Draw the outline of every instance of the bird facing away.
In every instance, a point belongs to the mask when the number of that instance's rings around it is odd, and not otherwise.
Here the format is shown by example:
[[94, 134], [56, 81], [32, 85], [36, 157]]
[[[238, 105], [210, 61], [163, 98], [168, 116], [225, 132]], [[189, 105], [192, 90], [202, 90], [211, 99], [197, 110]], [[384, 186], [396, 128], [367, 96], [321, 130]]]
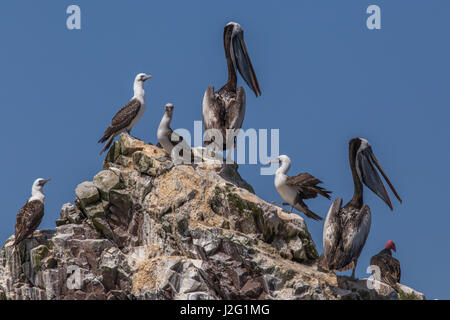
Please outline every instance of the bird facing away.
[[390, 198], [376, 169], [378, 169], [399, 201], [402, 202], [397, 192], [384, 172], [374, 154], [368, 141], [361, 138], [355, 138], [350, 140], [349, 145], [349, 159], [354, 185], [354, 194], [352, 199], [342, 208], [342, 198], [339, 198], [334, 201], [329, 210], [323, 228], [323, 246], [324, 250], [319, 260], [319, 265], [329, 270], [344, 271], [353, 268], [352, 275], [354, 279], [357, 262], [365, 243], [370, 230], [371, 222], [371, 212], [369, 206], [363, 203], [363, 183], [383, 200], [387, 204], [391, 210], [393, 209]]
[[301, 212], [303, 212], [306, 216], [315, 220], [322, 220], [322, 218], [310, 210], [303, 200], [306, 199], [316, 198], [318, 194], [330, 200], [329, 194], [332, 193], [317, 185], [323, 182], [308, 173], [301, 173], [296, 176], [287, 176], [286, 174], [291, 165], [291, 161], [289, 157], [285, 155], [282, 155], [277, 158], [270, 161], [265, 164], [276, 163], [281, 163], [281, 166], [277, 170], [275, 174], [274, 185], [280, 195], [287, 203], [283, 203], [282, 205], [291, 205], [291, 213], [294, 208]]
[[[241, 85], [237, 89], [237, 79], [236, 68], [248, 86], [252, 89], [256, 96], [261, 95], [261, 92], [244, 40], [243, 30], [239, 24], [234, 22], [230, 22], [225, 26], [223, 36], [225, 54], [228, 70], [228, 82], [219, 90], [214, 93], [214, 86], [208, 87], [204, 95], [202, 111], [205, 134], [204, 144], [214, 149], [223, 151], [234, 147], [235, 137], [242, 126], [245, 114], [246, 102], [246, 97], [244, 89]], [[217, 137], [220, 133], [221, 137]]]
[[109, 148], [114, 138], [121, 133], [125, 131], [130, 134], [132, 128], [135, 126], [142, 116], [146, 108], [145, 101], [145, 97], [144, 82], [152, 77], [151, 75], [147, 75], [143, 73], [139, 73], [134, 80], [134, 95], [129, 102], [116, 113], [110, 124], [105, 131], [103, 137], [97, 142], [102, 143], [106, 141], [106, 143], [100, 154], [101, 154]]
[[[189, 145], [184, 141], [182, 136], [179, 135], [171, 129], [170, 125], [172, 120], [174, 109], [174, 104], [169, 103], [164, 106], [164, 114], [157, 131], [157, 136], [159, 143], [164, 149], [172, 158], [175, 163], [193, 163], [194, 160], [192, 151]], [[189, 152], [186, 159], [183, 156], [185, 150]]]
[[18, 245], [25, 239], [32, 235], [33, 233], [41, 223], [44, 213], [44, 206], [45, 196], [43, 193], [43, 189], [45, 185], [51, 179], [45, 179], [39, 178], [34, 181], [32, 188], [32, 195], [22, 208], [19, 211], [16, 218], [15, 231], [15, 237], [14, 246]]
[[[400, 263], [397, 259], [392, 256], [391, 250], [394, 250], [396, 253], [396, 245], [392, 240], [388, 240], [386, 244], [385, 249], [381, 250], [378, 254], [373, 256], [370, 261], [370, 266], [377, 266], [380, 272], [379, 276], [381, 281], [395, 288], [396, 284], [400, 282], [401, 272]], [[372, 270], [373, 274], [377, 274], [375, 270]]]

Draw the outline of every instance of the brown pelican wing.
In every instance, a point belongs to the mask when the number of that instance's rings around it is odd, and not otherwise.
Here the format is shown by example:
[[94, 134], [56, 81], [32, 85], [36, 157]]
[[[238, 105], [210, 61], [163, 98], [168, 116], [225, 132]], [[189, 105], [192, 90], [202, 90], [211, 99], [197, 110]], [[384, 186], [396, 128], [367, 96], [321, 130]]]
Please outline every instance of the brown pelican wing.
[[115, 135], [129, 126], [133, 120], [137, 115], [141, 107], [141, 104], [138, 99], [133, 99], [128, 103], [116, 113], [107, 129], [105, 130], [104, 135], [99, 141], [99, 143], [105, 142], [110, 136]]
[[342, 227], [341, 222], [340, 213], [342, 206], [342, 198], [339, 198], [334, 201], [330, 207], [325, 220], [323, 230], [323, 252], [319, 260], [319, 264], [323, 267], [330, 270], [334, 269], [333, 261], [334, 261], [341, 236], [342, 231]]
[[218, 102], [215, 96], [214, 89], [215, 87], [211, 86], [206, 89], [204, 96], [202, 110], [202, 117], [203, 123], [205, 130], [216, 128], [217, 129], [221, 128], [221, 124], [220, 117], [221, 119], [222, 106]]
[[244, 118], [246, 109], [246, 97], [244, 88], [241, 85], [237, 90], [236, 99], [229, 103], [226, 110], [226, 120], [225, 124], [227, 129], [241, 129]]
[[290, 186], [295, 188], [300, 194], [301, 198], [305, 199], [316, 198], [318, 194], [322, 195], [328, 199], [330, 199], [329, 194], [332, 192], [316, 185], [323, 182], [308, 173], [301, 173], [296, 176], [292, 176], [287, 178], [286, 184]]
[[[379, 266], [381, 279], [377, 279], [393, 287], [400, 282], [401, 273], [400, 262], [389, 253], [386, 252], [386, 250], [382, 250], [380, 253], [372, 257], [370, 261], [370, 265]], [[372, 272], [375, 273], [375, 271]]]
[[[208, 131], [214, 129], [219, 130], [223, 137], [226, 132], [223, 127], [225, 116], [225, 109], [223, 105], [223, 102], [220, 98], [220, 96], [214, 93], [214, 87], [210, 85], [205, 92], [203, 101], [202, 112], [202, 116], [203, 124], [205, 129], [204, 144], [207, 146], [213, 143], [216, 139], [215, 134], [216, 136], [217, 132], [210, 132]], [[225, 144], [224, 138], [221, 143]], [[216, 147], [222, 147], [221, 145]]]
[[363, 205], [361, 209], [351, 208], [353, 207], [344, 208], [342, 214], [344, 215], [348, 215], [348, 217], [343, 225], [342, 234], [342, 250], [338, 250], [337, 253], [339, 253], [336, 257], [336, 269], [343, 271], [353, 268], [353, 262], [357, 260], [365, 244], [370, 230], [371, 222], [371, 216], [370, 209], [367, 205]]
[[32, 234], [37, 228], [41, 222], [44, 214], [44, 205], [42, 201], [37, 200], [33, 200], [27, 202], [19, 211], [16, 218], [15, 231], [15, 240], [14, 245], [18, 244]]

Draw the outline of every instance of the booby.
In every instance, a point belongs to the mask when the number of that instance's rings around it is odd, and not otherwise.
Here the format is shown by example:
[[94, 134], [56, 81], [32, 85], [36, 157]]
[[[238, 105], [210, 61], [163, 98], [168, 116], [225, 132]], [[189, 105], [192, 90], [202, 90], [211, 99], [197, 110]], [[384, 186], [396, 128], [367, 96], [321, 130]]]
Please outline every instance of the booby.
[[[171, 129], [170, 125], [172, 120], [174, 109], [174, 104], [169, 103], [164, 106], [164, 114], [157, 131], [157, 136], [159, 143], [163, 148], [172, 158], [175, 163], [179, 163], [189, 161], [189, 158], [185, 159], [184, 160], [183, 153], [184, 150], [189, 150], [191, 159], [190, 158], [191, 163], [194, 161], [193, 154], [191, 149], [189, 145], [184, 141], [182, 136], [179, 135]], [[177, 156], [176, 151], [180, 152]], [[173, 149], [178, 146], [179, 148]]]
[[[381, 250], [378, 254], [373, 256], [370, 261], [370, 265], [378, 267], [380, 273], [379, 275], [380, 279], [378, 279], [394, 288], [396, 287], [396, 284], [400, 282], [401, 274], [400, 262], [392, 256], [391, 250], [396, 251], [396, 245], [392, 240], [388, 240], [385, 246], [385, 249]], [[372, 270], [373, 274], [377, 275], [376, 274], [376, 270]]]
[[43, 188], [50, 179], [44, 179], [40, 178], [35, 180], [32, 186], [32, 195], [22, 208], [19, 211], [16, 218], [15, 231], [15, 239], [14, 244], [15, 246], [21, 243], [25, 239], [32, 235], [37, 228], [41, 222], [44, 214], [44, 206], [45, 196], [43, 193]]
[[329, 194], [332, 192], [327, 190], [317, 185], [322, 183], [320, 180], [308, 173], [301, 173], [296, 176], [287, 176], [286, 174], [291, 166], [291, 161], [289, 157], [285, 155], [282, 155], [272, 160], [265, 164], [276, 163], [281, 163], [281, 166], [277, 170], [275, 174], [274, 183], [275, 187], [280, 195], [287, 203], [282, 203], [282, 205], [291, 205], [291, 213], [294, 208], [303, 213], [310, 218], [317, 220], [322, 220], [322, 218], [310, 210], [303, 200], [306, 199], [316, 198], [318, 194], [330, 200]]
[[135, 126], [142, 116], [146, 108], [145, 101], [145, 97], [144, 82], [152, 77], [151, 75], [147, 75], [144, 73], [140, 73], [135, 77], [134, 84], [134, 95], [128, 103], [116, 113], [111, 122], [105, 131], [103, 137], [97, 142], [102, 143], [106, 141], [106, 143], [100, 154], [101, 154], [109, 148], [115, 136], [116, 136], [125, 131], [130, 134], [132, 128]]
[[345, 271], [353, 268], [352, 275], [354, 279], [357, 262], [365, 243], [370, 230], [371, 222], [371, 211], [368, 205], [364, 204], [363, 199], [363, 183], [387, 204], [391, 210], [393, 210], [392, 203], [380, 177], [375, 169], [378, 169], [401, 204], [402, 201], [397, 192], [382, 169], [380, 164], [375, 156], [369, 143], [366, 139], [360, 138], [355, 138], [350, 140], [349, 145], [349, 159], [354, 185], [354, 191], [353, 198], [342, 208], [342, 198], [339, 198], [334, 201], [329, 210], [323, 228], [323, 253], [320, 258], [319, 263], [321, 266], [329, 270]]
[[[237, 22], [230, 22], [225, 26], [223, 35], [224, 47], [228, 70], [228, 81], [221, 89], [215, 92], [213, 86], [208, 87], [204, 95], [202, 111], [205, 131], [205, 145], [211, 145], [212, 149], [223, 150], [234, 147], [235, 136], [242, 125], [245, 116], [246, 100], [245, 90], [242, 86], [237, 87], [237, 81], [236, 68], [248, 86], [252, 89], [256, 96], [261, 95], [261, 91], [244, 41], [244, 33], [242, 28]], [[214, 144], [215, 139], [213, 131], [220, 132], [222, 136], [222, 146], [217, 140]], [[227, 129], [230, 130], [227, 139]]]

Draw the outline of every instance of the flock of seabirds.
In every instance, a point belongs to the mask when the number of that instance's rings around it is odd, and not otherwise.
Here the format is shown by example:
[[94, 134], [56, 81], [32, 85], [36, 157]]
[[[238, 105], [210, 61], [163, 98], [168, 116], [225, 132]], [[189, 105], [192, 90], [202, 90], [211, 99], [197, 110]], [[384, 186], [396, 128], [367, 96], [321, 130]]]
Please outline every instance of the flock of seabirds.
[[[377, 169], [381, 174], [401, 204], [401, 199], [377, 160], [368, 141], [362, 138], [354, 138], [349, 141], [349, 159], [354, 185], [354, 193], [352, 199], [344, 206], [342, 198], [336, 199], [332, 204], [326, 217], [323, 229], [323, 252], [319, 259], [319, 266], [330, 271], [344, 271], [352, 269], [352, 278], [354, 278], [358, 259], [368, 236], [371, 224], [371, 211], [368, 205], [364, 204], [363, 191], [365, 185], [388, 205], [391, 210], [394, 209]], [[212, 129], [220, 131], [227, 142], [230, 130], [236, 132], [241, 128], [244, 119], [246, 104], [246, 96], [243, 86], [237, 87], [237, 70], [256, 96], [262, 94], [244, 40], [244, 31], [238, 23], [230, 22], [224, 28], [223, 39], [228, 71], [228, 82], [216, 92], [213, 86], [207, 88], [203, 100], [202, 113], [205, 130]], [[295, 176], [286, 176], [292, 162], [288, 156], [282, 155], [267, 163], [281, 163], [275, 174], [274, 185], [285, 202], [278, 204], [291, 206], [291, 213], [294, 208], [315, 220], [323, 220], [320, 216], [310, 210], [303, 200], [315, 198], [319, 195], [329, 199], [331, 192], [319, 186], [323, 182], [308, 173], [301, 173]], [[134, 96], [125, 106], [116, 113], [99, 142], [106, 143], [101, 153], [107, 150], [116, 136], [123, 132], [130, 133], [142, 116], [146, 108], [144, 84], [151, 76], [140, 72], [134, 80]], [[20, 210], [16, 218], [14, 246], [20, 245], [24, 239], [30, 237], [40, 224], [44, 214], [44, 199], [43, 188], [50, 179], [39, 178], [32, 184], [32, 196]], [[394, 287], [400, 280], [400, 262], [392, 256], [391, 250], [397, 251], [393, 241], [389, 240], [384, 249], [371, 258], [370, 264], [379, 267], [381, 281]], [[157, 132], [159, 144], [172, 158], [176, 156], [173, 152], [175, 146], [184, 141], [170, 127], [174, 109], [172, 103], [164, 106], [164, 114]], [[233, 143], [216, 143], [212, 136], [205, 144], [212, 149], [224, 151], [236, 147]]]

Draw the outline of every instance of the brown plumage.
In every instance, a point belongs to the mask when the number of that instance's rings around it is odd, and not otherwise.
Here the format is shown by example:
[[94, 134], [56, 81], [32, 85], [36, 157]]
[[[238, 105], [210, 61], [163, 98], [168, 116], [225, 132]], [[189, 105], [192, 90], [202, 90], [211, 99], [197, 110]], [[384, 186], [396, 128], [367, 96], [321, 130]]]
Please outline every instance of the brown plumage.
[[365, 244], [370, 229], [371, 219], [370, 208], [366, 205], [361, 206], [361, 208], [355, 208], [348, 205], [342, 207], [342, 198], [338, 198], [332, 203], [324, 225], [323, 244], [326, 255], [322, 254], [319, 259], [319, 263], [323, 268], [341, 272], [356, 268], [357, 261]]
[[331, 191], [329, 191], [317, 185], [322, 183], [322, 181], [316, 178], [308, 173], [301, 173], [296, 176], [288, 176], [287, 179], [286, 184], [295, 188], [299, 192], [299, 196], [303, 199], [309, 199], [316, 198], [318, 194], [323, 196], [328, 199], [330, 199], [330, 195]]
[[38, 227], [41, 222], [44, 215], [44, 203], [39, 200], [31, 200], [26, 203], [20, 210], [17, 215], [16, 219], [15, 230], [15, 238], [14, 245], [21, 243], [24, 239], [28, 238]]
[[307, 205], [303, 201], [303, 199], [309, 199], [316, 198], [318, 194], [319, 194], [328, 199], [330, 199], [330, 195], [331, 191], [326, 190], [323, 188], [317, 185], [323, 182], [308, 173], [301, 173], [296, 176], [288, 176], [285, 184], [297, 190], [297, 195], [295, 201], [296, 206], [298, 210], [302, 212], [307, 216], [315, 220], [322, 220], [322, 217], [321, 217], [309, 209]]
[[280, 155], [280, 156], [266, 163], [266, 164], [273, 163], [281, 163], [281, 166], [275, 171], [274, 185], [280, 195], [286, 203], [281, 203], [281, 205], [291, 205], [291, 213], [295, 207], [295, 209], [305, 214], [306, 216], [315, 220], [322, 220], [321, 217], [310, 210], [303, 200], [315, 198], [319, 195], [321, 195], [329, 200], [331, 191], [326, 190], [318, 185], [321, 181], [308, 173], [301, 173], [295, 176], [286, 176], [291, 166], [291, 159], [286, 155]]
[[[206, 131], [204, 145], [212, 145], [215, 149], [222, 150], [226, 150], [228, 141], [228, 150], [236, 146], [236, 141], [235, 137], [242, 126], [245, 114], [246, 102], [246, 96], [243, 87], [237, 87], [237, 69], [249, 87], [252, 89], [256, 96], [261, 95], [261, 90], [248, 54], [241, 26], [235, 22], [231, 22], [224, 27], [223, 40], [228, 72], [228, 79], [226, 84], [215, 93], [213, 86], [208, 87], [204, 95], [202, 111], [203, 119], [203, 123]], [[217, 136], [215, 139], [214, 134], [220, 132], [222, 136], [222, 146]], [[208, 134], [208, 129], [214, 129], [219, 130], [213, 133]]]
[[323, 232], [323, 252], [319, 260], [319, 264], [323, 267], [329, 270], [345, 271], [352, 268], [352, 278], [354, 278], [358, 259], [362, 251], [370, 231], [371, 221], [371, 209], [363, 202], [363, 183], [376, 194], [392, 209], [392, 205], [386, 190], [377, 171], [378, 170], [382, 175], [400, 202], [401, 200], [388, 178], [382, 169], [380, 164], [376, 158], [368, 141], [362, 138], [355, 138], [350, 140], [349, 145], [349, 159], [354, 185], [354, 189], [353, 198], [344, 206], [342, 206], [342, 198], [336, 199], [330, 208], [324, 223]]
[[[244, 87], [239, 87], [236, 93], [231, 91], [227, 91], [223, 88], [216, 93], [214, 93], [214, 86], [209, 86], [205, 93], [204, 100], [204, 104], [208, 105], [209, 109], [204, 109], [203, 114], [203, 123], [205, 130], [212, 129], [216, 129], [220, 131], [222, 135], [222, 143], [223, 145], [222, 150], [226, 150], [226, 145], [229, 140], [228, 135], [235, 133], [232, 131], [227, 134], [227, 130], [236, 130], [241, 128], [245, 115], [246, 97]], [[206, 134], [204, 143], [208, 146], [216, 141], [215, 137], [210, 137]], [[234, 147], [235, 138], [233, 140], [233, 145]], [[216, 146], [220, 148], [221, 146]]]
[[102, 143], [107, 141], [100, 154], [107, 150], [110, 146], [115, 136], [120, 133], [124, 131], [129, 131], [131, 130], [130, 126], [138, 114], [141, 107], [141, 103], [138, 99], [134, 98], [116, 113], [112, 120], [110, 125], [106, 129], [102, 138], [97, 142]]
[[[393, 257], [390, 249], [384, 248], [386, 249], [381, 250], [378, 254], [373, 256], [370, 261], [370, 265], [379, 267], [380, 271], [380, 279], [377, 279], [395, 288], [396, 284], [400, 282], [401, 274], [400, 261]], [[375, 275], [376, 275], [376, 271], [372, 271]]]

